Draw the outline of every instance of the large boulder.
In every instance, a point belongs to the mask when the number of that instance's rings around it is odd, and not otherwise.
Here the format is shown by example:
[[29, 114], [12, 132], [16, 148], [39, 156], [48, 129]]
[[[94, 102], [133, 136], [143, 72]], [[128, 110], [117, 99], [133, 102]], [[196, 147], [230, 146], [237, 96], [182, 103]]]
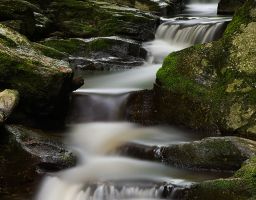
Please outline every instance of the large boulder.
[[116, 3], [120, 5], [124, 5], [138, 9], [143, 11], [147, 11], [152, 12], [157, 14], [166, 15], [170, 15], [175, 13], [179, 13], [184, 7], [185, 1], [181, 0], [105, 0], [105, 1], [113, 3]]
[[3, 0], [1, 1], [0, 10], [0, 22], [13, 29], [25, 35], [31, 39], [36, 40], [34, 39], [39, 39], [47, 34], [47, 32], [51, 30], [51, 23], [52, 23], [46, 16], [42, 14], [42, 11], [38, 5], [30, 3], [30, 2], [23, 0]]
[[223, 38], [215, 42], [194, 46], [181, 51], [170, 54], [165, 60], [162, 68], [158, 71], [155, 89], [155, 100], [158, 112], [157, 115], [161, 121], [183, 125], [194, 129], [229, 134], [235, 134], [249, 138], [256, 139], [256, 120], [255, 116], [256, 110], [256, 103], [255, 96], [256, 92], [255, 85], [255, 78], [256, 72], [255, 68], [256, 30], [256, 2], [252, 0], [248, 0], [243, 7], [238, 10], [232, 21], [228, 26], [224, 34]]
[[63, 61], [52, 59], [43, 55], [39, 50], [34, 49], [32, 44], [23, 36], [9, 28], [1, 24], [0, 25], [0, 89], [8, 88], [17, 90], [20, 95], [20, 99], [19, 110], [22, 110], [25, 114], [44, 117], [46, 118], [50, 115], [55, 114], [57, 110], [62, 111], [64, 99], [68, 95], [72, 86], [72, 78], [73, 74], [67, 63]]
[[117, 37], [97, 37], [99, 38], [85, 39], [74, 39], [76, 38], [68, 39], [48, 39], [40, 43], [55, 49], [61, 52], [68, 54], [69, 61], [72, 67], [81, 69], [86, 70], [117, 70], [139, 66], [143, 65], [147, 54], [146, 49], [142, 48], [140, 43], [132, 40], [124, 39]]
[[218, 5], [218, 14], [224, 14], [229, 15], [234, 14], [236, 10], [242, 6], [246, 0], [221, 0]]
[[19, 99], [19, 94], [18, 92], [14, 90], [9, 90], [7, 89], [1, 92], [0, 93], [0, 124], [3, 124], [7, 119], [12, 112], [14, 108], [15, 108], [18, 103]]
[[66, 1], [55, 0], [50, 3], [46, 10], [48, 12], [49, 18], [53, 20], [55, 24], [56, 35], [64, 37], [89, 37], [104, 36], [119, 35], [128, 37], [133, 39], [142, 40], [149, 40], [154, 38], [154, 34], [159, 18], [148, 13], [142, 12], [138, 10], [120, 6], [111, 3], [99, 1], [87, 1], [65, 0]]

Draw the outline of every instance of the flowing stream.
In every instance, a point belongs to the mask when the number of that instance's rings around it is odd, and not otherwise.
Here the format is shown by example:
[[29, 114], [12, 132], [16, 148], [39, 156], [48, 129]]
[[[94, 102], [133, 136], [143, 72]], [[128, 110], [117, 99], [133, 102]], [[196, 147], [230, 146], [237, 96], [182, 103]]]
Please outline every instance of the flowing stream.
[[[86, 86], [74, 92], [69, 122], [70, 132], [67, 142], [72, 146], [79, 159], [77, 166], [48, 176], [44, 180], [35, 200], [103, 200], [126, 199], [178, 199], [178, 193], [195, 182], [217, 178], [223, 175], [216, 173], [196, 172], [170, 167], [157, 163], [129, 158], [118, 155], [115, 150], [121, 145], [131, 141], [151, 145], [165, 145], [196, 140], [201, 137], [175, 128], [162, 126], [145, 128], [126, 122], [124, 115], [126, 107], [126, 102], [131, 92], [146, 89], [151, 89], [155, 80], [155, 74], [160, 67], [164, 59], [169, 53], [180, 50], [198, 43], [203, 43], [218, 39], [222, 34], [230, 18], [216, 16], [217, 1], [195, 0], [188, 3], [185, 13], [174, 18], [164, 19], [156, 32], [156, 40], [142, 44], [148, 52], [148, 58], [144, 66], [126, 71], [101, 74], [86, 75]], [[171, 185], [172, 191], [168, 196], [164, 195], [165, 185]]]

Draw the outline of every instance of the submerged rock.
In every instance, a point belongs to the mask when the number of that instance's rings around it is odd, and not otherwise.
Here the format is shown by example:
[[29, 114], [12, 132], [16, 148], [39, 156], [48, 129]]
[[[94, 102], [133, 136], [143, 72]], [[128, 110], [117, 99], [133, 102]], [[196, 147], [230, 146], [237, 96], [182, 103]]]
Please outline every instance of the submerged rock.
[[145, 59], [147, 54], [146, 49], [142, 48], [140, 43], [132, 40], [124, 39], [117, 37], [97, 37], [99, 38], [83, 39], [74, 39], [76, 38], [68, 39], [48, 39], [41, 43], [58, 51], [63, 52], [69, 55], [69, 61], [72, 67], [84, 70], [117, 70], [139, 66], [143, 65]]
[[236, 172], [234, 176], [228, 179], [220, 179], [211, 181], [207, 181], [197, 184], [192, 188], [188, 191], [186, 199], [193, 200], [217, 200], [215, 199], [222, 200], [240, 200], [255, 199], [256, 189], [255, 185], [256, 167], [256, 157], [254, 157], [249, 160], [245, 162], [241, 169]]
[[4, 123], [12, 112], [14, 108], [15, 108], [18, 103], [19, 99], [19, 95], [17, 91], [13, 90], [9, 90], [7, 89], [1, 92], [0, 93], [0, 124]]
[[62, 115], [63, 103], [68, 94], [69, 94], [72, 83], [72, 78], [73, 74], [67, 62], [54, 59], [44, 56], [39, 50], [35, 49], [31, 43], [23, 36], [9, 28], [1, 24], [0, 25], [0, 89], [8, 88], [17, 90], [20, 95], [20, 103], [18, 108], [25, 114], [32, 116], [43, 117], [47, 117], [54, 114], [58, 114]]
[[76, 159], [73, 153], [66, 146], [61, 143], [59, 139], [53, 136], [47, 135], [43, 132], [39, 130], [32, 129], [19, 125], [7, 125], [6, 128], [7, 132], [9, 132], [14, 139], [20, 146], [24, 150], [37, 160], [37, 164], [40, 170], [53, 171], [59, 170], [70, 167], [75, 165]]
[[255, 122], [256, 105], [255, 96], [256, 91], [255, 86], [255, 54], [256, 40], [255, 36], [256, 32], [256, 2], [252, 0], [248, 0], [243, 7], [238, 10], [232, 21], [228, 26], [222, 39], [218, 41], [195, 46], [181, 51], [170, 54], [165, 60], [162, 68], [158, 71], [155, 89], [156, 95], [156, 104], [158, 112], [157, 116], [163, 121], [187, 126], [194, 129], [201, 129], [205, 131], [217, 131], [228, 134], [235, 134], [249, 138], [256, 139]]

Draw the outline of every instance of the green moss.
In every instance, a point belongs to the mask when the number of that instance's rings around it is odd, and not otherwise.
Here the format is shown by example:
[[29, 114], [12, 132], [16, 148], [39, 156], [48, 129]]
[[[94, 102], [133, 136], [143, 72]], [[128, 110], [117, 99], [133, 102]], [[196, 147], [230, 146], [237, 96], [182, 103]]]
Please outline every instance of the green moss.
[[67, 57], [67, 55], [66, 54], [55, 49], [50, 47], [48, 47], [44, 45], [37, 43], [33, 43], [33, 47], [38, 50], [44, 55], [55, 59], [63, 59]]
[[190, 191], [190, 199], [205, 200], [205, 199], [212, 200], [218, 199], [219, 200], [252, 200], [256, 198], [256, 157], [252, 157], [250, 160], [246, 161], [242, 168], [235, 173], [234, 177], [227, 179], [220, 179], [211, 181], [207, 181], [199, 184]]
[[255, 6], [256, 2], [253, 0], [249, 0], [240, 8], [239, 8], [233, 18], [231, 23], [230, 23], [225, 31], [224, 36], [227, 37], [231, 37], [229, 36], [235, 33], [238, 32], [242, 29], [241, 25], [246, 25], [252, 20], [252, 16], [250, 14], [249, 10], [253, 7]]
[[66, 40], [47, 40], [41, 43], [44, 45], [55, 49], [61, 52], [65, 52], [66, 53], [71, 54], [77, 51], [77, 50], [81, 45], [82, 42], [76, 39], [70, 39]]

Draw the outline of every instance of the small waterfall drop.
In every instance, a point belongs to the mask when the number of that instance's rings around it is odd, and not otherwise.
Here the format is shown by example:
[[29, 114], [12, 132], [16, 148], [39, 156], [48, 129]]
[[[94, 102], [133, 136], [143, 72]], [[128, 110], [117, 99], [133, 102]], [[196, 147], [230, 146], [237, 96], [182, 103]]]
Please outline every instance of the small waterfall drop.
[[231, 19], [230, 18], [210, 19], [203, 19], [197, 18], [199, 19], [188, 19], [184, 20], [176, 19], [169, 21], [165, 22], [158, 27], [156, 34], [156, 38], [160, 40], [164, 40], [172, 45], [179, 46], [182, 48], [192, 46], [190, 45], [205, 43], [219, 39], [222, 35], [228, 23]]

